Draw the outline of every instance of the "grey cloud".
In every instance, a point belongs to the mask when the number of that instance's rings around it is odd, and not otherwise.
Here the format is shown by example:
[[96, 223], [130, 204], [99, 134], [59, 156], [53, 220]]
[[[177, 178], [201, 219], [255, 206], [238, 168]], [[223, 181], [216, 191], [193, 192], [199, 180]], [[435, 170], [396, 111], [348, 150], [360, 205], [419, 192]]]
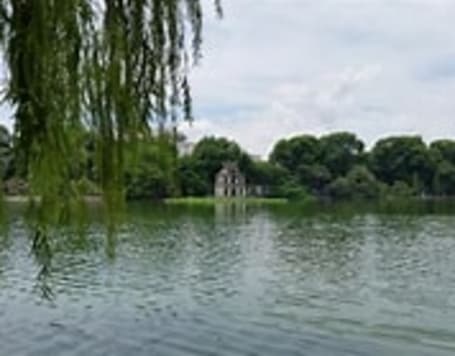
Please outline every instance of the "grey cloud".
[[[444, 79], [453, 76], [450, 57], [445, 64], [444, 57], [455, 45], [455, 30], [452, 23], [455, 16], [455, 3], [451, 0], [329, 0], [325, 1], [313, 0], [231, 0], [225, 1], [226, 17], [222, 22], [210, 19], [206, 31], [206, 55], [201, 66], [193, 73], [196, 115], [197, 120], [193, 129], [187, 130], [190, 137], [195, 139], [204, 134], [226, 135], [237, 140], [252, 152], [265, 154], [278, 138], [302, 132], [319, 134], [334, 130], [353, 130], [370, 143], [382, 135], [407, 133], [420, 133], [428, 139], [455, 135], [455, 106], [452, 96], [455, 91], [454, 81]], [[230, 115], [213, 109], [209, 115], [203, 108], [208, 105], [212, 107], [229, 105]], [[428, 77], [439, 76], [442, 80], [422, 80], [425, 70]]]

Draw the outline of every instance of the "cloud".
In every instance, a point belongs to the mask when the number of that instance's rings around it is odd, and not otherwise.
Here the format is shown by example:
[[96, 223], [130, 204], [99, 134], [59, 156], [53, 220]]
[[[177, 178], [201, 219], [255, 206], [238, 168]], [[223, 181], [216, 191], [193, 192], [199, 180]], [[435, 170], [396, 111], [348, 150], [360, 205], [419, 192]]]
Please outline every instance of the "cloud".
[[240, 110], [233, 116], [220, 116], [215, 120], [209, 117], [198, 120], [190, 127], [183, 125], [182, 129], [192, 139], [197, 139], [207, 134], [226, 136], [239, 141], [249, 151], [263, 154], [269, 152], [272, 143], [281, 138], [302, 132], [318, 134], [328, 131], [342, 129], [346, 122], [341, 118], [354, 111], [358, 103], [356, 99], [356, 92], [360, 90], [364, 84], [374, 80], [381, 72], [380, 66], [371, 65], [358, 68], [345, 68], [340, 73], [328, 74], [323, 76], [314, 82], [291, 81], [282, 83], [272, 90], [269, 102], [253, 111], [244, 111]]
[[196, 121], [192, 128], [183, 128], [190, 138], [195, 139], [207, 134], [224, 135], [236, 140], [251, 152], [265, 155], [277, 139], [300, 133], [321, 134], [337, 130], [351, 130], [370, 143], [383, 135], [411, 133], [423, 135], [427, 140], [455, 135], [454, 105], [455, 81], [451, 48], [455, 48], [455, 31], [452, 24], [455, 13], [455, 2], [448, 0], [340, 0], [336, 1], [298, 0], [267, 0], [257, 1], [231, 0], [225, 2], [226, 18], [220, 22], [207, 15], [209, 20], [206, 27], [205, 58], [193, 74]]
[[[225, 0], [224, 5], [225, 17], [221, 21], [216, 18], [212, 1], [207, 1], [202, 63], [191, 74], [196, 122], [192, 126], [182, 123], [181, 128], [192, 141], [206, 135], [224, 135], [236, 140], [252, 153], [266, 155], [278, 138], [304, 133], [322, 134], [342, 130], [354, 131], [370, 145], [381, 136], [401, 134], [422, 134], [427, 140], [455, 136], [455, 29], [452, 22], [455, 17], [455, 0]], [[12, 114], [4, 106], [0, 111], [3, 122]]]

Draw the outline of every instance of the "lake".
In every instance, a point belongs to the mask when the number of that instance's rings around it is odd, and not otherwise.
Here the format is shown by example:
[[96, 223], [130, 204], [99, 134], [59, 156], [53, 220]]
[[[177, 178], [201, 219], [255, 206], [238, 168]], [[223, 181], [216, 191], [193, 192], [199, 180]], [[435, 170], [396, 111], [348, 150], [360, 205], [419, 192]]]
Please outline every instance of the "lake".
[[12, 213], [0, 239], [0, 355], [7, 355], [259, 355], [454, 355], [455, 349], [455, 208], [421, 203], [418, 207], [390, 208], [306, 208], [297, 206], [255, 207], [228, 204], [211, 207], [153, 207], [145, 205], [132, 206], [128, 217], [115, 236], [108, 237], [102, 225], [94, 218], [84, 235], [62, 233], [53, 246], [54, 253], [46, 274], [41, 272], [43, 265], [30, 251], [31, 242], [23, 219]]

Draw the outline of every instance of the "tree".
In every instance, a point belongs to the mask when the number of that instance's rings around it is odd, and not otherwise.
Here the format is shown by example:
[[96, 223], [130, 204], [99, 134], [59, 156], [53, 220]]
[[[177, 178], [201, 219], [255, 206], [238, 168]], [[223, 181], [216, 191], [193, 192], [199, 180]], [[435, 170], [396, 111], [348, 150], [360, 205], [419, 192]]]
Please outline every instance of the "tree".
[[349, 172], [346, 177], [340, 177], [330, 184], [328, 189], [331, 197], [337, 199], [375, 199], [379, 197], [381, 189], [380, 183], [377, 181], [375, 176], [364, 166], [355, 166]]
[[311, 165], [301, 165], [297, 167], [297, 172], [296, 172], [299, 183], [311, 189], [313, 193], [321, 195], [326, 187], [332, 180], [332, 174], [326, 166], [319, 164], [315, 164]]
[[415, 197], [417, 193], [413, 186], [405, 182], [401, 181], [397, 180], [399, 181], [395, 181], [392, 185], [388, 187], [386, 194], [393, 198], [406, 198]]
[[[72, 183], [73, 164], [80, 165], [81, 132], [87, 129], [94, 134], [99, 158], [98, 163], [99, 181], [108, 207], [113, 207], [121, 199], [126, 143], [142, 138], [150, 132], [153, 122], [165, 123], [168, 117], [173, 124], [179, 116], [191, 120], [191, 99], [187, 68], [199, 59], [202, 28], [202, 6], [200, 0], [134, 0], [128, 1], [92, 0], [58, 1], [49, 0], [35, 1], [0, 0], [0, 43], [6, 59], [8, 78], [6, 98], [15, 110], [15, 133], [17, 140], [17, 150], [23, 154], [33, 192], [40, 195], [48, 217], [60, 215], [52, 213], [60, 208], [62, 199], [70, 199], [75, 193]], [[215, 0], [217, 10], [221, 12], [219, 0]]]
[[129, 199], [161, 199], [169, 196], [173, 194], [176, 186], [175, 167], [175, 154], [172, 143], [168, 139], [164, 139], [160, 137], [139, 142], [138, 147], [132, 147], [129, 153], [132, 157], [128, 161], [128, 165], [126, 169], [126, 197]]
[[337, 200], [343, 200], [352, 199], [353, 195], [353, 192], [350, 184], [347, 178], [345, 177], [339, 177], [333, 181], [328, 187], [328, 192], [330, 197]]
[[339, 132], [321, 137], [318, 141], [316, 137], [308, 135], [302, 135], [287, 139], [280, 140], [275, 146], [270, 156], [270, 161], [279, 165], [287, 169], [298, 183], [308, 188], [314, 193], [321, 195], [327, 186], [333, 179], [344, 176], [349, 172], [351, 168], [360, 163], [363, 157], [364, 143], [353, 134], [345, 132]]
[[444, 161], [439, 162], [436, 168], [434, 177], [433, 182], [433, 193], [438, 196], [455, 196], [455, 165], [446, 160], [442, 160]]
[[207, 195], [210, 190], [210, 186], [209, 182], [206, 178], [201, 169], [198, 169], [198, 162], [190, 156], [186, 156], [179, 159], [178, 168], [178, 176], [180, 189], [180, 193], [184, 196], [202, 196]]
[[252, 164], [252, 169], [248, 176], [249, 180], [252, 184], [267, 186], [271, 187], [276, 186], [283, 183], [284, 181], [289, 179], [289, 174], [287, 170], [278, 165], [265, 161], [253, 161]]
[[[238, 144], [225, 138], [209, 137], [205, 137], [197, 143], [191, 156], [191, 164], [196, 174], [191, 180], [199, 185], [198, 189], [194, 189], [202, 195], [207, 195], [212, 194], [214, 179], [216, 174], [222, 167], [224, 162], [234, 162], [238, 164], [240, 168], [248, 177], [252, 169], [252, 162], [249, 156], [242, 150]], [[188, 186], [184, 189], [194, 190]], [[203, 193], [199, 188], [205, 188]], [[200, 184], [201, 179], [205, 184]]]
[[285, 181], [279, 186], [277, 188], [276, 192], [277, 196], [288, 199], [292, 201], [297, 201], [301, 202], [307, 200], [309, 200], [313, 197], [308, 192], [306, 188], [291, 178], [291, 179]]
[[455, 141], [451, 140], [440, 140], [430, 143], [430, 149], [433, 155], [435, 160], [439, 162], [444, 160], [451, 163], [451, 164], [455, 164]]
[[271, 163], [266, 161], [253, 161], [252, 164], [252, 168], [247, 174], [247, 178], [249, 183], [253, 185], [257, 185], [265, 187], [265, 195], [272, 197], [282, 197], [284, 192], [283, 186], [293, 179], [292, 178], [289, 172], [284, 168], [276, 164]]
[[401, 137], [392, 137], [380, 140], [374, 147], [370, 155], [370, 165], [371, 169], [379, 179], [389, 185], [393, 185], [395, 182], [400, 181], [410, 186], [422, 186], [424, 191], [430, 191], [433, 179], [435, 164], [434, 160], [422, 138], [418, 136], [403, 136]]
[[5, 179], [11, 166], [12, 158], [12, 139], [10, 134], [7, 128], [1, 125], [0, 126], [0, 178]]
[[346, 132], [339, 132], [321, 137], [320, 141], [321, 151], [321, 164], [327, 167], [330, 171], [333, 177], [340, 177], [346, 175], [355, 165], [360, 164], [364, 149], [364, 143], [353, 134]]
[[295, 172], [298, 167], [304, 165], [310, 166], [317, 163], [320, 155], [320, 147], [318, 139], [316, 137], [309, 135], [302, 135], [287, 139], [282, 139], [275, 145], [269, 158], [270, 162], [277, 164], [285, 168], [291, 172]]
[[451, 196], [455, 195], [455, 141], [451, 140], [438, 140], [430, 143], [430, 153], [436, 165], [433, 180], [432, 189], [432, 193], [439, 196]]

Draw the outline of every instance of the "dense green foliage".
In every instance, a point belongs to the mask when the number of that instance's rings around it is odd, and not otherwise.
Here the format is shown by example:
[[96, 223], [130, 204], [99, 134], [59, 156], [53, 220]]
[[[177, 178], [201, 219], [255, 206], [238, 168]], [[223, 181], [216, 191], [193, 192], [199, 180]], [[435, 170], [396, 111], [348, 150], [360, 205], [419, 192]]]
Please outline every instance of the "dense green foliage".
[[[341, 132], [319, 137], [303, 135], [281, 140], [275, 145], [268, 160], [255, 160], [234, 141], [220, 137], [205, 137], [196, 144], [190, 154], [179, 155], [174, 135], [167, 133], [148, 137], [126, 144], [126, 165], [124, 175], [126, 198], [131, 199], [161, 200], [165, 198], [198, 197], [209, 197], [213, 195], [215, 176], [225, 162], [235, 162], [245, 175], [249, 186], [262, 186], [266, 197], [306, 200], [312, 198], [343, 200], [367, 200], [396, 197], [444, 197], [455, 196], [455, 141], [440, 140], [427, 145], [420, 137], [414, 136], [391, 137], [379, 140], [369, 151], [364, 150], [365, 144], [352, 133]], [[85, 133], [83, 154], [79, 159], [82, 163], [73, 175], [88, 177], [77, 185], [85, 194], [100, 194], [99, 171], [95, 162], [98, 154], [91, 133]], [[8, 183], [9, 188], [17, 180], [29, 177], [22, 170], [21, 156], [17, 155], [12, 143], [12, 139], [6, 129], [0, 128], [0, 166], [3, 177]]]
[[[128, 147], [133, 141], [145, 139], [155, 128], [167, 125], [173, 127], [178, 118], [191, 119], [191, 99], [188, 75], [190, 67], [199, 60], [202, 32], [203, 7], [201, 0], [76, 0], [66, 1], [44, 0], [35, 1], [21, 0], [0, 0], [0, 43], [6, 71], [5, 98], [14, 110], [14, 138], [16, 155], [20, 156], [21, 174], [27, 178], [30, 193], [41, 197], [42, 226], [55, 223], [59, 217], [68, 213], [65, 208], [81, 197], [85, 190], [80, 188], [88, 177], [84, 176], [86, 131], [91, 134], [95, 156], [92, 161], [97, 181], [109, 210], [117, 209], [124, 196], [124, 182]], [[214, 0], [215, 8], [221, 15], [220, 0]]]
[[431, 191], [431, 182], [434, 171], [434, 158], [431, 154], [426, 145], [420, 137], [394, 137], [385, 139], [378, 142], [371, 153], [371, 168], [380, 180], [388, 184], [393, 184], [398, 181], [404, 182], [414, 187], [420, 191], [430, 193]]
[[407, 136], [391, 137], [379, 140], [369, 152], [364, 151], [365, 144], [352, 133], [340, 132], [318, 138], [306, 135], [298, 136], [278, 142], [270, 156], [271, 161], [280, 166], [286, 168], [293, 180], [310, 189], [314, 195], [337, 199], [375, 199], [380, 197], [411, 196], [451, 196], [455, 194], [455, 141], [447, 140], [435, 141], [428, 146], [419, 136]]
[[180, 174], [180, 181], [182, 194], [190, 196], [201, 196], [213, 194], [213, 183], [215, 175], [221, 168], [224, 162], [237, 162], [240, 168], [245, 174], [250, 175], [252, 168], [252, 162], [247, 153], [243, 151], [237, 143], [228, 140], [223, 138], [206, 137], [197, 143], [191, 155], [184, 157], [180, 160], [178, 170]]
[[6, 128], [0, 125], [0, 176], [3, 180], [6, 178], [11, 165], [12, 155], [12, 139], [10, 134]]
[[[176, 166], [166, 180], [167, 184], [156, 197], [173, 196], [203, 197], [212, 195], [215, 174], [226, 161], [237, 162], [246, 177], [249, 185], [260, 185], [266, 188], [266, 196], [286, 198], [292, 200], [302, 200], [314, 197], [342, 200], [367, 200], [391, 197], [435, 196], [444, 197], [455, 195], [455, 141], [447, 140], [436, 141], [428, 145], [419, 137], [413, 136], [390, 137], [379, 141], [368, 151], [364, 151], [365, 144], [352, 133], [341, 132], [324, 136], [320, 138], [304, 135], [281, 140], [276, 144], [267, 161], [255, 161], [236, 143], [225, 138], [206, 137], [197, 143], [191, 154], [175, 158]], [[172, 155], [173, 150], [167, 150], [167, 155]]]
[[166, 137], [161, 137], [157, 139], [141, 142], [128, 153], [132, 156], [128, 160], [129, 165], [126, 169], [125, 179], [126, 187], [126, 195], [128, 199], [161, 199], [175, 194], [176, 187], [175, 166], [175, 160], [176, 156], [172, 144]]

